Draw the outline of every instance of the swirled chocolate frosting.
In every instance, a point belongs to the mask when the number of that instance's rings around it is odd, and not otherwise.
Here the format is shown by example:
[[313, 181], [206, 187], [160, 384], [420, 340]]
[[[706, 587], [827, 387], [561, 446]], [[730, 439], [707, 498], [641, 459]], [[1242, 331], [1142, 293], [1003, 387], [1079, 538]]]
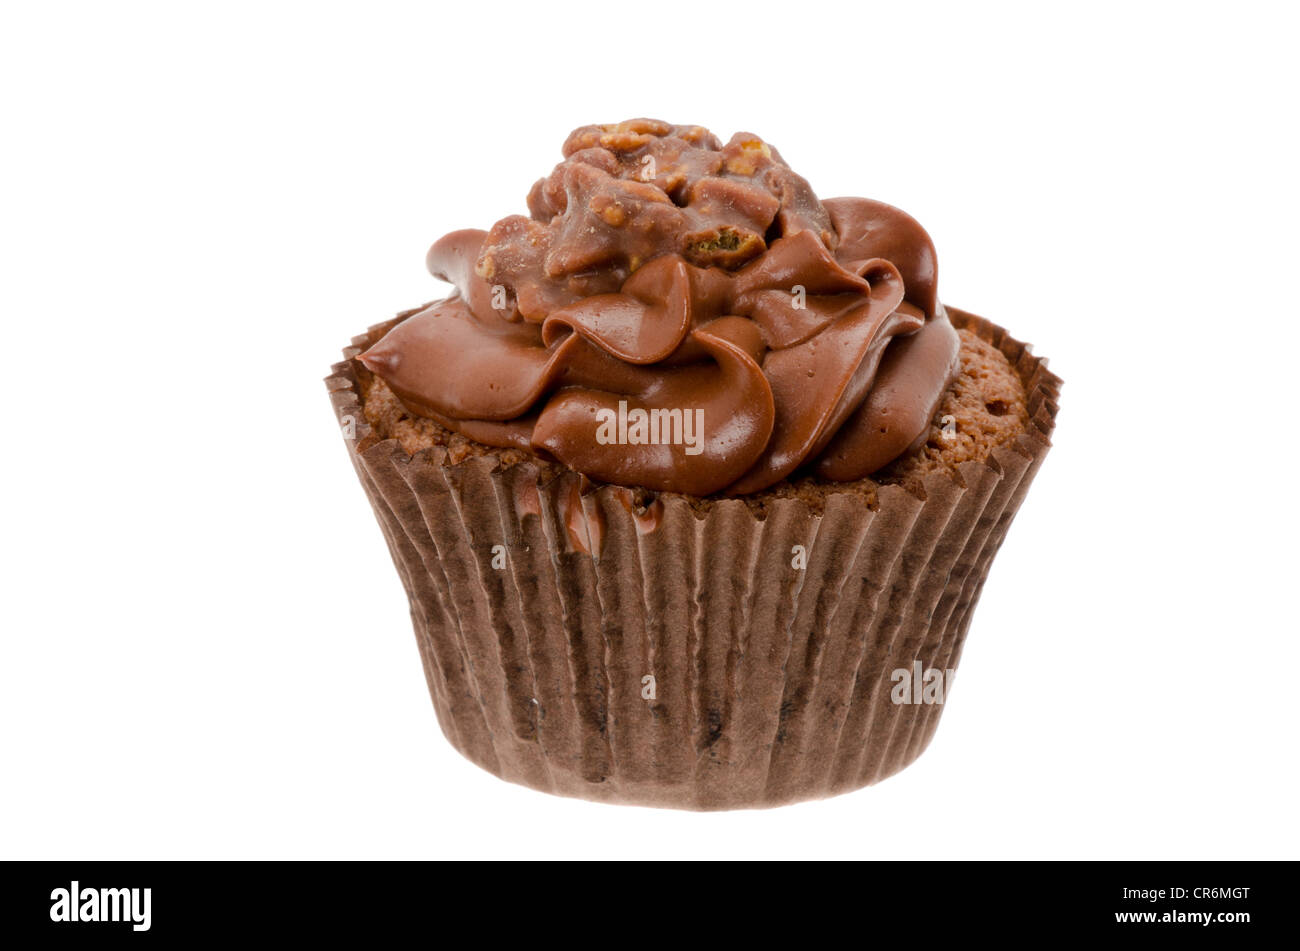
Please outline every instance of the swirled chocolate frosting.
[[887, 204], [860, 198], [819, 199], [773, 148], [752, 134], [738, 133], [725, 145], [705, 129], [642, 119], [575, 130], [563, 145], [564, 160], [528, 194], [529, 216], [508, 216], [488, 230], [458, 230], [436, 241], [426, 256], [430, 272], [455, 286], [454, 294], [403, 321], [359, 359], [413, 412], [490, 446], [521, 448], [561, 463], [598, 481], [695, 495], [755, 493], [801, 470], [835, 482], [868, 476], [925, 439], [935, 409], [959, 367], [958, 339], [936, 298], [936, 252], [917, 221]]

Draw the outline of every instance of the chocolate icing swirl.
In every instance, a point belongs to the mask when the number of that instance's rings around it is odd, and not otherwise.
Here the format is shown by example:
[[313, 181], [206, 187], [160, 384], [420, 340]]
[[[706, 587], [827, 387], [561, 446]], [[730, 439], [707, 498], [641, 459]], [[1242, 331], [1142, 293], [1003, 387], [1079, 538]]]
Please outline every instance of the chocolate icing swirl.
[[[577, 129], [564, 144], [564, 161], [534, 186], [527, 201], [532, 217], [510, 216], [488, 231], [464, 230], [445, 235], [428, 250], [428, 270], [456, 287], [455, 293], [402, 322], [360, 358], [410, 410], [489, 446], [524, 448], [603, 482], [697, 495], [759, 492], [803, 468], [829, 480], [848, 481], [869, 475], [925, 439], [935, 408], [958, 368], [958, 340], [936, 297], [936, 252], [918, 222], [892, 206], [862, 198], [819, 199], [767, 143], [740, 133], [724, 146], [705, 129], [634, 120]], [[663, 440], [636, 431], [614, 443], [597, 437], [602, 419], [638, 417], [662, 423]], [[702, 426], [693, 444], [678, 437], [702, 409]]]

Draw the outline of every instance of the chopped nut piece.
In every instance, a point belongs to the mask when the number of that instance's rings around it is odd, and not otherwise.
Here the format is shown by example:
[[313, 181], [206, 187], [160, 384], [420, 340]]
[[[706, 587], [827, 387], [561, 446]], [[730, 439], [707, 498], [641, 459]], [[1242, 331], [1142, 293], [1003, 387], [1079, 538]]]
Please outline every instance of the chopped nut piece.
[[629, 152], [634, 151], [650, 143], [654, 137], [649, 135], [629, 132], [611, 132], [600, 135], [599, 142], [602, 147], [615, 152]]
[[627, 215], [623, 205], [618, 201], [603, 195], [593, 199], [591, 207], [606, 223], [614, 227], [620, 227], [627, 221]]
[[753, 176], [765, 159], [769, 162], [772, 158], [771, 148], [765, 143], [757, 139], [750, 139], [739, 143], [732, 143], [739, 146], [739, 151], [731, 157], [726, 160], [725, 166], [728, 171], [738, 175]]
[[766, 247], [762, 237], [752, 232], [743, 233], [725, 225], [711, 232], [687, 235], [683, 255], [692, 263], [702, 267], [715, 266], [734, 268], [761, 253]]

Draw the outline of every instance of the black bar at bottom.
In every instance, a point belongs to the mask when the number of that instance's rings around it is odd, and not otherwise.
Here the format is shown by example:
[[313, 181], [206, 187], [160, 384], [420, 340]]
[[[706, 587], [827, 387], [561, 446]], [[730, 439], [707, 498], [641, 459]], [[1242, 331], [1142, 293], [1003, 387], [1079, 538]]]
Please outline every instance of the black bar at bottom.
[[864, 945], [888, 937], [910, 942], [953, 933], [999, 937], [1043, 935], [1233, 940], [1291, 924], [1295, 863], [1197, 862], [1078, 862], [623, 864], [607, 869], [576, 862], [544, 867], [528, 863], [235, 862], [0, 862], [0, 934], [139, 942], [160, 938], [280, 936], [300, 940], [422, 935], [431, 944], [454, 940], [495, 944], [519, 927], [524, 940], [576, 944], [670, 945], [707, 939], [702, 924], [727, 948], [749, 935], [766, 947], [792, 928], [800, 944], [827, 942], [846, 927]]

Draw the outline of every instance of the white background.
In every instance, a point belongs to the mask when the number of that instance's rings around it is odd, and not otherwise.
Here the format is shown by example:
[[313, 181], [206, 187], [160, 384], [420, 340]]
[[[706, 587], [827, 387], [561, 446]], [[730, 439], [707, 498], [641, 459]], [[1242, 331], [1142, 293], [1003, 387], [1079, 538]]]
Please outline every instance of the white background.
[[[6, 4], [0, 26], [0, 270], [4, 331], [3, 646], [0, 655], [0, 858], [331, 857], [806, 857], [1297, 858], [1296, 406], [1298, 201], [1294, 9], [1280, 3], [1055, 5], [749, 3], [739, 5], [608, 3], [550, 9], [483, 3]], [[561, 800], [500, 782], [456, 755], [436, 727], [398, 578], [346, 455], [321, 380], [351, 334], [445, 291], [422, 267], [430, 241], [517, 211], [573, 126], [642, 115], [764, 135], [822, 195], [861, 194], [902, 206], [927, 226], [939, 248], [942, 297], [1030, 339], [1066, 380], [1056, 443], [991, 573], [938, 737], [918, 763], [881, 785], [839, 798], [764, 812], [683, 814]]]

